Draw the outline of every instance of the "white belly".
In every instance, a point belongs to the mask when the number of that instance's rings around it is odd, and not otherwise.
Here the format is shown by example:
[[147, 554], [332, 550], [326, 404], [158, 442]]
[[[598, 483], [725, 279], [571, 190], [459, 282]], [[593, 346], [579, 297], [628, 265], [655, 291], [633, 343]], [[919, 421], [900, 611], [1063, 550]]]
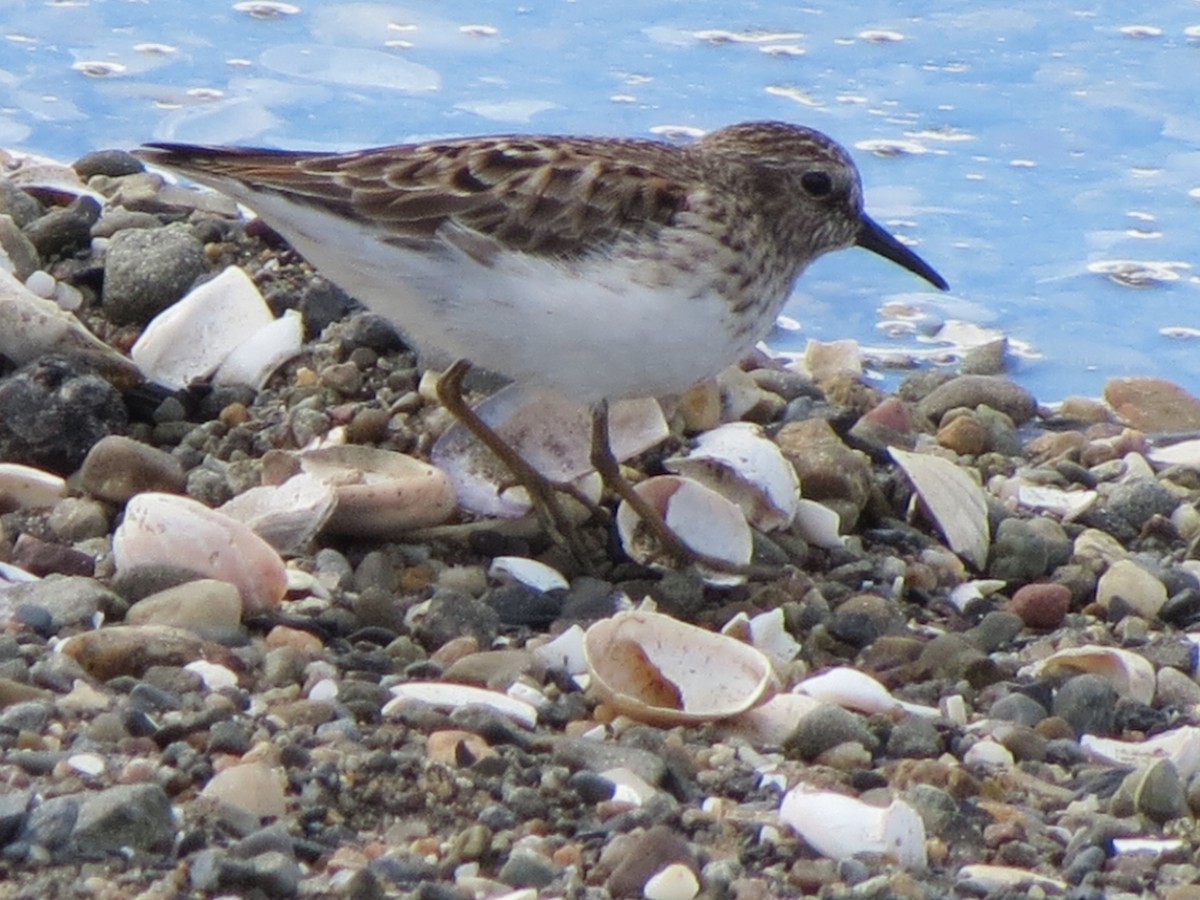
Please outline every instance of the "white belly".
[[549, 387], [586, 404], [602, 398], [661, 396], [680, 392], [741, 358], [771, 324], [771, 315], [758, 328], [731, 330], [727, 303], [701, 277], [684, 275], [667, 288], [646, 285], [649, 263], [597, 258], [567, 264], [522, 253], [505, 254], [484, 264], [444, 242], [428, 253], [382, 243], [376, 232], [318, 210], [302, 207], [272, 196], [240, 196], [329, 279], [376, 312], [391, 319], [422, 348], [434, 348], [512, 378]]

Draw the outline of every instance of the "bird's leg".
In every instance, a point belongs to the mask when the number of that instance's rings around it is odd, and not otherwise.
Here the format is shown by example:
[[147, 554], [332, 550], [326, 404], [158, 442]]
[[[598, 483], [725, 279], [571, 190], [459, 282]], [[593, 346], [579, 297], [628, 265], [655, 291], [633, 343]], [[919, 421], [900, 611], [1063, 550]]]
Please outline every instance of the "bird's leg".
[[588, 568], [589, 555], [574, 524], [566, 513], [558, 496], [558, 491], [565, 489], [574, 497], [579, 493], [557, 484], [544, 476], [533, 467], [468, 405], [462, 394], [462, 382], [471, 368], [470, 362], [459, 358], [442, 374], [437, 383], [437, 396], [442, 405], [471, 432], [473, 436], [501, 461], [519, 484], [528, 492], [531, 504], [540, 525], [552, 541], [566, 548], [573, 558], [583, 566]]
[[664, 551], [683, 565], [695, 564], [715, 571], [756, 576], [759, 570], [751, 566], [743, 566], [696, 551], [683, 542], [645, 498], [640, 495], [620, 470], [620, 464], [613, 453], [609, 437], [607, 401], [602, 400], [592, 407], [592, 441], [590, 462], [601, 477], [605, 485], [621, 499], [627, 502]]

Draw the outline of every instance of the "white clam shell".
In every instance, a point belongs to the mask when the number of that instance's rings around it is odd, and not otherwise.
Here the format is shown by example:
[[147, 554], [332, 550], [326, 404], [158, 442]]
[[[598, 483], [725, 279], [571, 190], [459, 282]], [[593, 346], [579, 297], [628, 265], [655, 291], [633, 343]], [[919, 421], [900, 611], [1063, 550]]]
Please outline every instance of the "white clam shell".
[[845, 546], [845, 537], [840, 534], [840, 516], [836, 511], [816, 501], [800, 498], [797, 503], [795, 518], [796, 531], [804, 540], [813, 545], [825, 549], [837, 549]]
[[303, 344], [303, 320], [301, 314], [294, 310], [287, 310], [282, 317], [273, 320], [257, 330], [231, 351], [221, 363], [214, 376], [214, 383], [219, 385], [242, 384], [261, 389], [270, 377], [281, 365], [299, 354]]
[[[553, 482], [569, 483], [591, 472], [591, 415], [587, 408], [552, 391], [524, 384], [512, 384], [501, 389], [474, 408], [475, 413], [514, 449], [533, 468]], [[511, 473], [473, 439], [466, 427], [457, 422], [444, 432], [431, 450], [431, 461], [449, 474], [456, 487], [463, 508], [482, 515], [514, 518], [526, 514], [530, 508], [525, 492], [501, 490], [512, 482]], [[628, 459], [662, 442], [670, 433], [659, 403], [652, 399], [613, 401], [609, 411], [609, 433], [611, 449], [618, 460]]]
[[338, 499], [332, 487], [314, 476], [301, 472], [279, 485], [264, 485], [252, 488], [233, 498], [220, 507], [220, 511], [246, 524], [280, 552], [286, 554], [298, 554], [304, 552], [332, 514]]
[[622, 612], [593, 624], [584, 635], [584, 652], [594, 692], [617, 711], [642, 722], [665, 725], [712, 721], [740, 714], [762, 701], [775, 685], [770, 660], [758, 650], [732, 638], [689, 625], [664, 615], [645, 611]]
[[729, 720], [726, 724], [727, 732], [738, 735], [755, 746], [780, 746], [793, 733], [801, 719], [821, 706], [821, 702], [805, 695], [794, 693], [778, 693], [753, 708]]
[[806, 695], [823, 702], [868, 714], [906, 712], [933, 718], [939, 714], [937, 709], [903, 702], [893, 697], [884, 685], [868, 674], [848, 667], [837, 667], [802, 681], [793, 688], [794, 692]]
[[441, 682], [408, 682], [391, 687], [393, 698], [381, 709], [384, 715], [394, 714], [407, 703], [419, 702], [442, 708], [454, 709], [474, 705], [484, 706], [528, 728], [533, 728], [537, 721], [537, 710], [532, 705], [499, 692], [473, 686]]
[[298, 456], [302, 470], [330, 486], [336, 494], [337, 503], [325, 529], [333, 533], [365, 537], [388, 537], [404, 531], [443, 523], [454, 511], [457, 504], [456, 494], [448, 476], [438, 468], [404, 454], [360, 445], [340, 445], [305, 451]]
[[576, 623], [552, 640], [537, 647], [532, 653], [549, 667], [562, 669], [571, 675], [578, 675], [587, 672], [587, 664], [583, 648], [585, 631]]
[[512, 556], [495, 557], [487, 573], [493, 578], [503, 575], [507, 576], [531, 588], [544, 592], [559, 589], [566, 590], [570, 585], [560, 572], [547, 564], [529, 558]]
[[1153, 665], [1141, 655], [1118, 648], [1106, 647], [1078, 647], [1061, 649], [1035, 665], [1032, 672], [1036, 676], [1063, 670], [1071, 670], [1098, 675], [1108, 680], [1120, 695], [1148, 704], [1152, 702], [1156, 685], [1156, 677]]
[[[696, 481], [676, 475], [650, 477], [633, 488], [657, 509], [668, 527], [691, 549], [736, 565], [745, 565], [751, 560], [752, 536], [744, 516], [737, 505]], [[622, 546], [631, 558], [641, 563], [660, 568], [669, 568], [675, 560], [665, 559], [653, 538], [645, 534], [640, 519], [629, 504], [623, 501], [618, 508], [616, 522]], [[705, 580], [715, 584], [732, 585], [744, 582], [744, 576], [701, 570]]]
[[1139, 742], [1129, 742], [1087, 734], [1080, 739], [1080, 745], [1090, 753], [1106, 761], [1120, 765], [1134, 767], [1159, 759], [1167, 759], [1174, 765], [1181, 778], [1186, 780], [1200, 771], [1200, 727], [1188, 725], [1156, 735]]
[[990, 538], [986, 498], [982, 488], [964, 471], [952, 462], [936, 456], [905, 451], [891, 446], [889, 453], [911, 482], [926, 510], [945, 538], [950, 548], [977, 568], [982, 568], [986, 562]]
[[186, 568], [204, 576], [230, 582], [240, 590], [244, 611], [253, 614], [275, 609], [286, 592], [287, 578], [283, 561], [273, 548], [243, 523], [187, 497], [153, 492], [135, 495], [126, 505], [124, 519], [113, 535], [113, 557], [118, 571], [148, 566], [172, 566]]
[[973, 744], [963, 755], [963, 764], [1008, 768], [1016, 764], [1013, 754], [1005, 747], [997, 741], [986, 739]]
[[251, 335], [273, 322], [274, 318], [264, 299], [247, 274], [240, 267], [230, 266], [153, 318], [131, 349], [132, 359], [149, 379], [172, 388], [183, 388], [194, 380], [212, 374], [234, 349]]
[[0, 511], [51, 507], [66, 495], [66, 482], [62, 477], [43, 470], [15, 463], [0, 463]]
[[1065, 522], [1071, 521], [1084, 513], [1094, 505], [1099, 495], [1095, 490], [1067, 491], [1049, 486], [1022, 484], [1017, 491], [1017, 501], [1024, 507], [1042, 510], [1056, 514]]
[[801, 784], [788, 791], [780, 805], [779, 820], [794, 830], [822, 855], [837, 860], [860, 853], [884, 854], [906, 868], [923, 869], [926, 865], [925, 829], [921, 818], [914, 808], [902, 800], [894, 800], [886, 807], [873, 806], [853, 798]]
[[800, 494], [800, 483], [794, 468], [775, 443], [766, 437], [758, 425], [736, 421], [700, 435], [695, 446], [686, 456], [669, 458], [663, 462], [668, 470], [696, 480], [737, 504], [750, 524], [765, 531], [788, 527], [795, 515]]

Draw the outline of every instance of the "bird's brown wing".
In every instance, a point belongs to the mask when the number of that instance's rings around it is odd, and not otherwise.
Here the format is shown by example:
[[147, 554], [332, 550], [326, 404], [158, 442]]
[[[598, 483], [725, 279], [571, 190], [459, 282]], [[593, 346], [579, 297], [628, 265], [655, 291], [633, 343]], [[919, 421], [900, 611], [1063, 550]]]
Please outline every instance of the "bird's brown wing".
[[441, 229], [468, 230], [502, 247], [569, 258], [606, 249], [623, 237], [650, 232], [668, 223], [687, 204], [688, 190], [682, 179], [666, 174], [686, 175], [687, 156], [678, 149], [658, 142], [526, 137], [522, 136], [452, 140], [418, 145], [401, 145], [341, 154], [327, 154], [153, 143], [137, 153], [142, 159], [213, 183], [234, 180], [253, 192], [269, 191], [369, 224], [386, 240], [406, 241], [428, 239]]

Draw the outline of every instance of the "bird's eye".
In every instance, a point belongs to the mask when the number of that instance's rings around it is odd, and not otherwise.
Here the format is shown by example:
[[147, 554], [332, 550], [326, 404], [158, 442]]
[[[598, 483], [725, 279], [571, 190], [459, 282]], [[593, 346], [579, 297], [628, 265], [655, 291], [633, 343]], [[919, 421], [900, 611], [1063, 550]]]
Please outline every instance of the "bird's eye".
[[812, 197], [821, 198], [830, 194], [833, 188], [832, 179], [827, 172], [816, 170], [806, 172], [801, 176], [800, 183], [804, 190]]

